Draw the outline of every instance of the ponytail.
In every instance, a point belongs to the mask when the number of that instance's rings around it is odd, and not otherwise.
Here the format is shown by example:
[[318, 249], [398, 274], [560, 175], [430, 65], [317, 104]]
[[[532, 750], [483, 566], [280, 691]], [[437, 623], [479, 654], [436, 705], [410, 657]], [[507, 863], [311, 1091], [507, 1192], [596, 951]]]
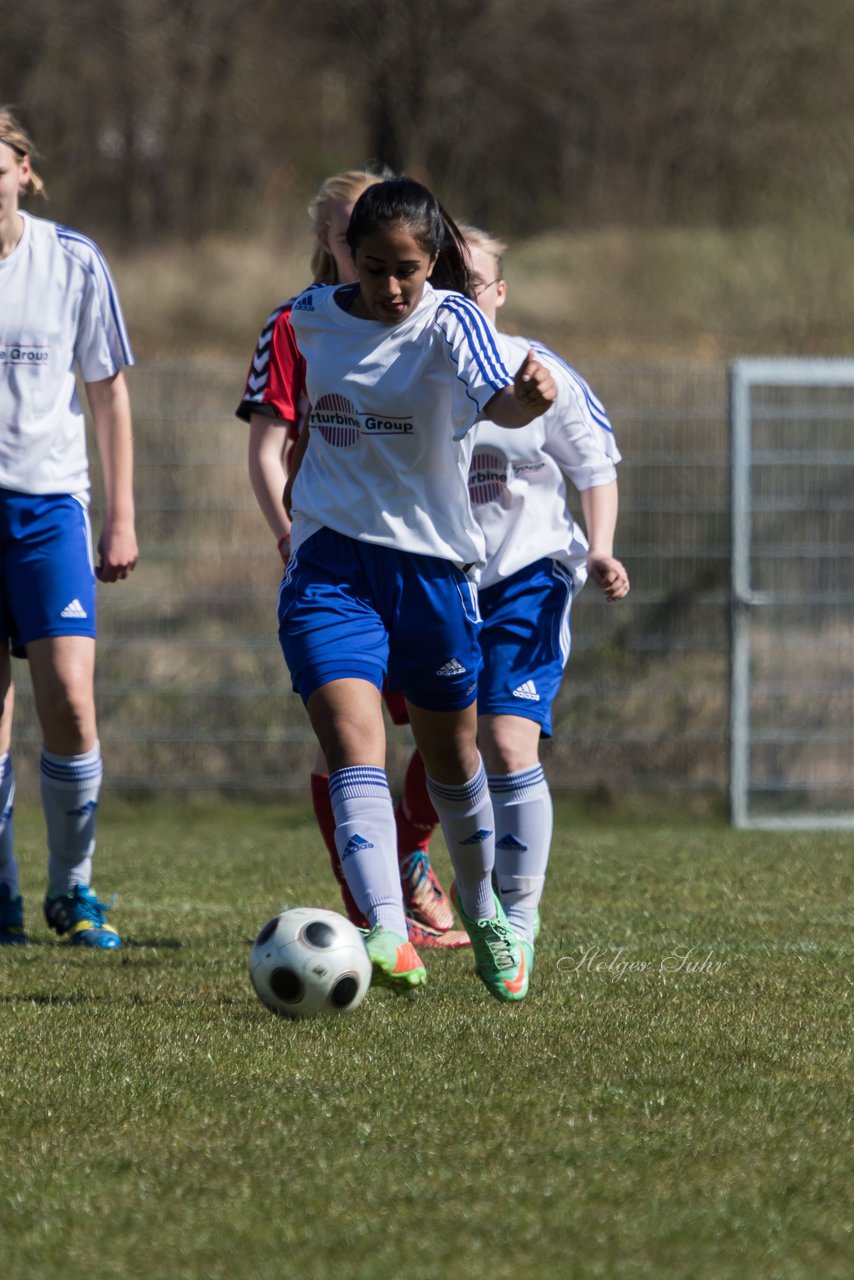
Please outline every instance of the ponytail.
[[30, 179], [23, 189], [27, 194], [40, 195], [46, 198], [46, 190], [44, 182], [32, 166], [32, 156], [36, 153], [32, 141], [12, 111], [10, 107], [0, 107], [0, 142], [11, 148], [21, 160], [30, 157]]

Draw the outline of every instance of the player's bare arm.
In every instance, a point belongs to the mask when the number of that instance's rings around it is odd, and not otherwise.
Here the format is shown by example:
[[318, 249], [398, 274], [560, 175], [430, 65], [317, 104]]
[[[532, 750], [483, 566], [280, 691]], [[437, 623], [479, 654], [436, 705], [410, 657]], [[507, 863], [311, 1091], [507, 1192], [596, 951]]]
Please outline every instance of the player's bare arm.
[[296, 443], [292, 457], [290, 470], [285, 487], [283, 498], [285, 509], [290, 519], [292, 515], [292, 496], [293, 486], [299, 471], [309, 443], [309, 432], [306, 426], [300, 433]]
[[529, 351], [527, 356], [515, 374], [513, 384], [496, 393], [486, 406], [485, 416], [501, 427], [516, 428], [527, 425], [549, 409], [557, 397], [557, 386], [549, 369], [537, 360], [533, 351]]
[[251, 484], [262, 513], [277, 542], [282, 558], [286, 561], [289, 548], [291, 521], [284, 502], [284, 491], [288, 476], [287, 449], [291, 424], [282, 419], [255, 413], [251, 414], [248, 444], [248, 469]]
[[134, 567], [138, 558], [133, 491], [133, 438], [130, 402], [125, 377], [119, 372], [109, 378], [85, 383], [87, 399], [92, 413], [102, 470], [105, 499], [105, 515], [98, 543], [98, 563], [95, 571], [97, 579], [106, 583], [124, 579]]
[[618, 506], [617, 482], [613, 481], [608, 484], [592, 487], [581, 491], [580, 496], [589, 543], [587, 562], [589, 579], [601, 588], [607, 600], [613, 601], [625, 598], [630, 588], [628, 575], [624, 566], [613, 554], [613, 545], [617, 522]]

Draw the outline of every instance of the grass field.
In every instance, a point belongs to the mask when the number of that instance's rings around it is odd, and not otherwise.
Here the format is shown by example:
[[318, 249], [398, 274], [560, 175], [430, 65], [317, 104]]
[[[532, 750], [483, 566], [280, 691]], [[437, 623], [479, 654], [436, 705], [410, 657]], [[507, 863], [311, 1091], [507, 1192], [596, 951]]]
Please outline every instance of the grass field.
[[710, 822], [596, 819], [561, 806], [532, 992], [521, 1007], [500, 1007], [473, 978], [469, 953], [427, 954], [430, 986], [410, 1001], [373, 991], [358, 1013], [337, 1020], [292, 1024], [271, 1015], [257, 1001], [246, 978], [249, 943], [260, 925], [284, 904], [338, 905], [308, 810], [225, 805], [123, 808], [108, 800], [101, 824], [96, 886], [102, 896], [119, 893], [113, 917], [127, 944], [113, 955], [71, 952], [44, 929], [39, 910], [44, 862], [40, 814], [15, 814], [32, 946], [0, 953], [0, 1275], [18, 1280], [257, 1278], [599, 1277], [840, 1279], [854, 1274], [851, 1137], [852, 837], [846, 834], [741, 834]]

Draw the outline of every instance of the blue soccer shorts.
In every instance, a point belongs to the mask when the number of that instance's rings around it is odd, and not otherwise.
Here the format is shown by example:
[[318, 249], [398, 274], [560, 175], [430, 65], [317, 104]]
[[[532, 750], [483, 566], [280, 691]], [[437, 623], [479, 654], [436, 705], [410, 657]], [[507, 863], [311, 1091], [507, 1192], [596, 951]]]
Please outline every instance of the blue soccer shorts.
[[478, 690], [478, 714], [513, 715], [538, 722], [544, 737], [550, 737], [552, 730], [551, 709], [558, 692], [570, 650], [570, 613], [573, 596], [573, 581], [570, 572], [551, 558], [544, 558], [494, 585], [480, 590], [480, 607], [483, 620], [480, 642], [483, 661]]
[[25, 657], [25, 646], [34, 640], [63, 635], [96, 637], [96, 593], [90, 524], [87, 509], [73, 495], [30, 495], [0, 488], [0, 639], [18, 657]]
[[323, 528], [308, 538], [291, 558], [279, 591], [279, 637], [295, 690], [305, 703], [317, 688], [339, 678], [361, 678], [381, 689], [386, 675], [389, 690], [402, 690], [410, 703], [429, 710], [450, 711], [463, 709], [475, 701], [480, 663], [477, 589], [452, 562], [353, 539]]

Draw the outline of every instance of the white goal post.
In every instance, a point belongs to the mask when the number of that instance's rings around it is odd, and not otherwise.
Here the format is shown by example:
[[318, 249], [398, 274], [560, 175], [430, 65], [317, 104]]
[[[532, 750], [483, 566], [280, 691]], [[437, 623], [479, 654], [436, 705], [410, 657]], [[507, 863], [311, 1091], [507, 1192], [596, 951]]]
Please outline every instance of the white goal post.
[[744, 828], [854, 828], [854, 359], [738, 359], [730, 365], [731, 474], [731, 595], [730, 804], [732, 824]]

